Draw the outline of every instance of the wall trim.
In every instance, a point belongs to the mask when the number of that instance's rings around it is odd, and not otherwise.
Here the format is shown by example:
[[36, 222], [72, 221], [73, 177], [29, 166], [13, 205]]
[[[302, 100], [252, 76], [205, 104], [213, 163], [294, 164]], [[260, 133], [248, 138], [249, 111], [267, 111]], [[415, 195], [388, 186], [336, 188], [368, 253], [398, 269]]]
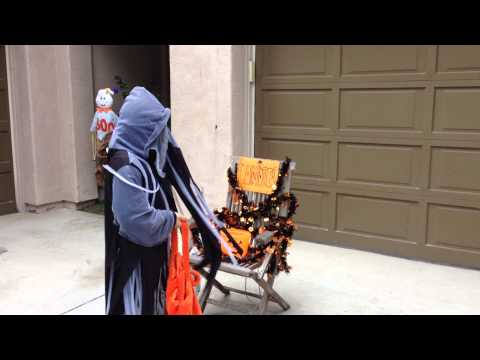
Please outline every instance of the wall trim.
[[247, 45], [246, 58], [246, 63], [247, 71], [245, 72], [247, 85], [246, 87], [246, 94], [245, 94], [247, 101], [247, 134], [248, 152], [248, 156], [254, 157], [255, 141], [255, 84], [256, 80], [252, 83], [250, 83], [248, 78], [249, 76], [248, 68], [249, 70], [249, 62], [253, 60], [254, 66], [256, 63], [256, 59], [255, 55], [256, 47], [255, 45]]
[[63, 209], [82, 210], [86, 208], [90, 207], [96, 204], [96, 199], [91, 199], [93, 200], [88, 200], [77, 202], [68, 201], [64, 200], [45, 204], [39, 205], [34, 205], [27, 203], [25, 205], [25, 212], [35, 213], [38, 214], [58, 209]]

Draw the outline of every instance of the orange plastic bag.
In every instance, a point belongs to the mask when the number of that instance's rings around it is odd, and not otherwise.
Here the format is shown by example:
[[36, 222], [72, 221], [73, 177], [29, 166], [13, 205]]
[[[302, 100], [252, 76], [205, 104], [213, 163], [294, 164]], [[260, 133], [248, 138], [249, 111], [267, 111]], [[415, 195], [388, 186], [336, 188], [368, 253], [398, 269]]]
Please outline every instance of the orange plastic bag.
[[182, 247], [182, 254], [178, 254], [178, 237], [176, 228], [172, 233], [171, 251], [170, 253], [168, 274], [166, 294], [166, 315], [202, 315], [202, 310], [195, 292], [194, 287], [200, 283], [200, 275], [197, 271], [190, 269], [188, 242], [189, 229], [186, 221], [181, 221]]

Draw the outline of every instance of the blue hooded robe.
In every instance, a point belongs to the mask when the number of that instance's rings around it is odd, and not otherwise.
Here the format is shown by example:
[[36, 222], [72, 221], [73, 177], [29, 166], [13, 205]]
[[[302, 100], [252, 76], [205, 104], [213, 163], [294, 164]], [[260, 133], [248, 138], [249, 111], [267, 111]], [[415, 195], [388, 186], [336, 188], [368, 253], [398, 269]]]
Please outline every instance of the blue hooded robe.
[[[109, 145], [109, 149], [120, 150], [126, 150], [129, 157], [130, 164], [121, 168], [117, 173], [133, 184], [141, 186], [146, 176], [154, 185], [147, 190], [154, 191], [158, 186], [158, 177], [153, 176], [151, 169], [147, 164], [150, 150], [157, 151], [157, 146], [169, 140], [165, 137], [168, 130], [167, 125], [170, 115], [170, 110], [162, 105], [152, 94], [142, 87], [135, 87], [125, 101], [120, 111], [120, 116], [117, 127], [113, 133]], [[138, 245], [149, 247], [157, 245], [166, 240], [171, 232], [176, 221], [174, 212], [166, 209], [156, 209], [153, 205], [156, 194], [150, 194], [141, 189], [135, 188], [123, 181], [118, 177], [113, 177], [112, 208], [116, 222], [119, 224], [119, 233]], [[158, 163], [162, 160], [158, 151], [156, 155]], [[160, 195], [164, 196], [164, 189], [159, 188]], [[160, 167], [160, 177], [164, 175]]]
[[[204, 262], [197, 267], [211, 266], [206, 286], [210, 290], [221, 260], [220, 244], [222, 240], [218, 229], [224, 229], [224, 225], [211, 212], [199, 188], [193, 180], [181, 151], [170, 132], [167, 124], [170, 117], [170, 110], [162, 105], [152, 94], [142, 87], [135, 87], [129, 94], [120, 110], [118, 123], [112, 135], [108, 150], [109, 163], [105, 166], [105, 223], [106, 257], [105, 265], [106, 279], [106, 314], [164, 314], [164, 309], [167, 272], [169, 237], [176, 221], [175, 212], [176, 208], [171, 189], [173, 185], [197, 224], [205, 252]], [[206, 302], [206, 298], [201, 301], [203, 308]]]

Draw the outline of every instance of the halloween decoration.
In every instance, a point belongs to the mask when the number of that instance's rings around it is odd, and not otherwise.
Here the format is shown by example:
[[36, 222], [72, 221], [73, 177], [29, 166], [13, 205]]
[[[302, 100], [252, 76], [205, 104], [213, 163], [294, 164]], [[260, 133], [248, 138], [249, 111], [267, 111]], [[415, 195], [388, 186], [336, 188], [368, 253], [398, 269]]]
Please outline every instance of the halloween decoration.
[[[287, 249], [292, 243], [292, 236], [297, 227], [291, 219], [299, 205], [295, 195], [291, 192], [284, 194], [280, 194], [285, 176], [287, 176], [291, 161], [287, 156], [279, 172], [276, 184], [272, 186], [272, 192], [262, 201], [257, 204], [249, 200], [245, 190], [240, 187], [237, 178], [237, 165], [234, 173], [229, 167], [227, 174], [230, 189], [234, 203], [241, 205], [239, 213], [233, 212], [224, 207], [216, 209], [214, 213], [221, 222], [225, 223], [228, 232], [235, 238], [235, 233], [242, 231], [251, 233], [251, 240], [266, 231], [270, 231], [274, 234], [270, 242], [254, 246], [251, 242], [246, 254], [236, 255], [240, 263], [246, 263], [261, 262], [266, 254], [271, 252], [275, 254], [268, 271], [277, 273], [281, 271], [289, 272], [291, 268], [287, 262]], [[286, 216], [277, 215], [281, 206], [288, 201], [288, 212]], [[202, 251], [201, 244], [194, 236], [194, 244]], [[230, 242], [236, 248], [235, 239]], [[254, 226], [259, 223], [263, 223], [263, 226]], [[224, 256], [225, 261], [230, 260]], [[243, 245], [245, 241], [240, 241]]]
[[94, 136], [93, 138], [95, 143], [95, 159], [97, 163], [95, 175], [98, 187], [103, 187], [104, 183], [103, 166], [107, 160], [107, 147], [111, 137], [111, 135], [116, 126], [118, 121], [118, 117], [112, 109], [114, 91], [108, 88], [98, 90], [96, 101], [97, 108], [91, 124], [90, 131]]

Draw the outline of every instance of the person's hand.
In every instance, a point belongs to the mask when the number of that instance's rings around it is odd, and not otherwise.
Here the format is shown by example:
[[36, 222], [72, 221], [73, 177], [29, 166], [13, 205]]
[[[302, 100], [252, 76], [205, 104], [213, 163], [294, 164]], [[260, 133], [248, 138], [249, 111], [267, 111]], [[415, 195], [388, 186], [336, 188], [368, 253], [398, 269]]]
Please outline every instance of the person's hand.
[[188, 221], [189, 227], [192, 230], [198, 228], [198, 227], [194, 219], [192, 218], [191, 217]]
[[187, 222], [188, 218], [182, 215], [177, 212], [175, 213], [176, 215], [176, 221], [175, 228], [180, 228], [181, 224], [182, 220], [183, 221]]

